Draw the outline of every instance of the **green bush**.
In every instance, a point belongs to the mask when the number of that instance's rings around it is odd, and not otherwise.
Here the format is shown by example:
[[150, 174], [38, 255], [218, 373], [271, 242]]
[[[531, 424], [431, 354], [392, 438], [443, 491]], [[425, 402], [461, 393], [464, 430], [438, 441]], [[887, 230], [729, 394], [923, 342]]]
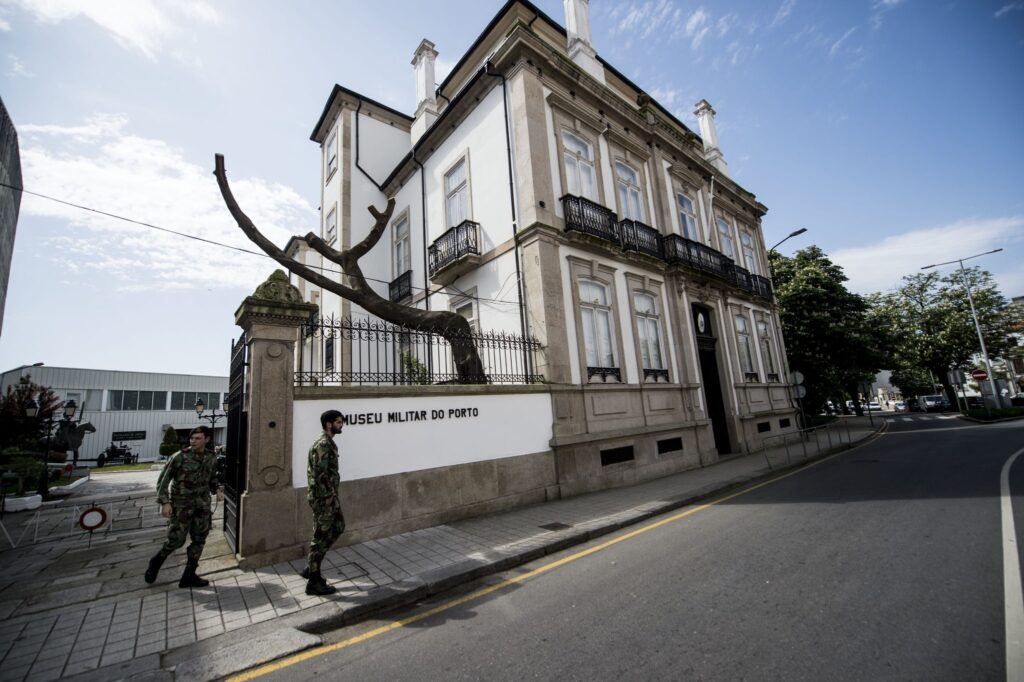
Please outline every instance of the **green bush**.
[[967, 416], [975, 419], [984, 420], [992, 420], [1024, 416], [1024, 408], [1020, 407], [1011, 407], [1009, 408], [993, 408], [989, 410], [983, 409], [972, 409], [967, 412]]
[[181, 449], [177, 433], [173, 428], [169, 427], [164, 431], [163, 439], [159, 447], [159, 454], [163, 457], [169, 457], [177, 452]]

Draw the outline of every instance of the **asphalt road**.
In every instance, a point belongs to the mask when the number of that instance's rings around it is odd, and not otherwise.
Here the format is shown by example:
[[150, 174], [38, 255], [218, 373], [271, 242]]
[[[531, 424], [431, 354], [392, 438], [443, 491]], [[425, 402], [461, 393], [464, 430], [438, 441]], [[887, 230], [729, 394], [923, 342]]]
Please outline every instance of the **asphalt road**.
[[[958, 420], [930, 420], [926, 423], [899, 422], [876, 441], [711, 506], [675, 514], [663, 525], [636, 533], [652, 523], [622, 531], [632, 535], [607, 547], [607, 537], [588, 547], [604, 547], [582, 557], [578, 547], [399, 614], [327, 635], [331, 642], [348, 644], [266, 674], [262, 679], [446, 680], [451, 679], [522, 680], [692, 680], [1000, 680], [1006, 677], [1000, 473], [1010, 455], [1024, 446], [1024, 423], [969, 427]], [[1010, 470], [1017, 535], [1024, 529], [1024, 460]], [[453, 600], [561, 560], [565, 563], [453, 606]], [[397, 619], [419, 619], [388, 629]]]

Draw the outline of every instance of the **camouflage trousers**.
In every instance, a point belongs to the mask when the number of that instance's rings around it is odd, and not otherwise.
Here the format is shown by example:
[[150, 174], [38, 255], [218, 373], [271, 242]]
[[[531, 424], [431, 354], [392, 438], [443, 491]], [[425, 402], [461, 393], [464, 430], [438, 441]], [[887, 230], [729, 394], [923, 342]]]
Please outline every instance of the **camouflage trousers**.
[[197, 563], [203, 551], [207, 537], [211, 529], [212, 513], [208, 507], [176, 503], [172, 502], [172, 515], [167, 524], [167, 535], [166, 540], [159, 553], [165, 557], [185, 544], [186, 539], [191, 538], [187, 551], [188, 562]]
[[333, 504], [320, 505], [312, 504], [314, 525], [313, 534], [308, 557], [308, 568], [311, 573], [318, 573], [321, 569], [321, 563], [326, 553], [345, 529], [345, 520], [339, 504], [335, 500]]

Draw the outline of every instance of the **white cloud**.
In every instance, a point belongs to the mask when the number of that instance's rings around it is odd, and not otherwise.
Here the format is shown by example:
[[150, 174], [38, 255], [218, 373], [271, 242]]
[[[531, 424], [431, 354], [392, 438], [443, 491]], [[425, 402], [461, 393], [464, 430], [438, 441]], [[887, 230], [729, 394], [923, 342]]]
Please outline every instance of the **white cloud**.
[[24, 65], [15, 54], [8, 55], [9, 61], [8, 75], [14, 77], [18, 76], [25, 77], [31, 77], [34, 75], [28, 71]]
[[[681, 16], [679, 10], [675, 9], [670, 0], [652, 0], [639, 4], [631, 4], [625, 9], [624, 14], [612, 29], [612, 34], [623, 33], [637, 33], [640, 38], [646, 38], [678, 23]], [[616, 12], [613, 16], [617, 17], [620, 12]]]
[[80, 18], [86, 18], [108, 31], [116, 42], [127, 49], [137, 50], [154, 61], [164, 46], [180, 33], [184, 24], [218, 24], [222, 18], [216, 8], [206, 0], [114, 0], [94, 1], [72, 0], [0, 0], [6, 5], [18, 7], [33, 15], [36, 20], [44, 23], [55, 24]]
[[851, 28], [840, 38], [832, 45], [829, 51], [829, 59], [833, 58], [840, 48], [843, 42], [844, 42], [856, 31], [856, 27]]
[[873, 30], [879, 30], [883, 23], [886, 13], [902, 4], [903, 0], [876, 0], [872, 4], [872, 13], [869, 19]]
[[709, 15], [703, 8], [699, 8], [690, 15], [685, 24], [684, 35], [691, 39], [691, 46], [695, 51], [699, 48], [711, 27], [709, 23]]
[[[888, 237], [874, 244], [838, 250], [829, 254], [832, 260], [843, 267], [849, 280], [848, 289], [860, 293], [889, 290], [898, 284], [903, 276], [919, 272], [920, 267], [1002, 247], [1008, 254], [1019, 250], [1024, 244], [1024, 215], [990, 219], [966, 219], [947, 225], [912, 231]], [[1012, 265], [1004, 270], [995, 268], [1004, 254], [996, 254], [987, 259], [980, 259], [964, 264], [980, 266], [994, 274], [1005, 295], [1012, 296], [1024, 291], [1024, 259], [1017, 257], [1008, 260]]]
[[[21, 158], [26, 189], [66, 201], [222, 243], [258, 251], [240, 232], [224, 205], [210, 167], [200, 166], [186, 159], [181, 151], [163, 141], [127, 134], [128, 120], [120, 115], [97, 116], [78, 126], [23, 125]], [[45, 255], [67, 269], [98, 271], [123, 281], [122, 290], [164, 290], [227, 287], [254, 288], [276, 265], [268, 259], [196, 241], [26, 194], [21, 205], [22, 214], [54, 218], [67, 222], [66, 234], [48, 245]], [[318, 214], [297, 192], [287, 186], [257, 178], [239, 177], [238, 168], [231, 185], [241, 206], [268, 237], [282, 247], [289, 236], [317, 230]]]
[[435, 79], [438, 84], [442, 83], [446, 77], [450, 74], [456, 63], [454, 60], [448, 60], [438, 57], [435, 61]]
[[792, 12], [796, 4], [796, 0], [784, 0], [773, 19], [768, 26], [769, 29], [773, 28], [784, 23]]
[[1010, 12], [1015, 11], [1024, 10], [1024, 2], [1016, 1], [1007, 4], [1003, 6], [993, 14], [993, 18], [997, 19]]
[[0, 16], [0, 31], [7, 32], [11, 31], [11, 27], [9, 23]]

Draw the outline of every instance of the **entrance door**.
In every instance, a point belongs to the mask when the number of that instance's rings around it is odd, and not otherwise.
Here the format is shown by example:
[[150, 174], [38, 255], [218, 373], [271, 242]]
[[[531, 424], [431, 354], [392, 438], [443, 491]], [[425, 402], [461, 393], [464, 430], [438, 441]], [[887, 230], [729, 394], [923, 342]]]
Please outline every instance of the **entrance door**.
[[714, 327], [711, 322], [711, 313], [710, 309], [694, 304], [692, 308], [697, 347], [702, 378], [702, 384], [708, 417], [711, 421], [715, 444], [720, 455], [730, 453], [731, 447], [727, 424], [727, 419], [721, 385], [715, 348], [717, 341], [713, 334]]

